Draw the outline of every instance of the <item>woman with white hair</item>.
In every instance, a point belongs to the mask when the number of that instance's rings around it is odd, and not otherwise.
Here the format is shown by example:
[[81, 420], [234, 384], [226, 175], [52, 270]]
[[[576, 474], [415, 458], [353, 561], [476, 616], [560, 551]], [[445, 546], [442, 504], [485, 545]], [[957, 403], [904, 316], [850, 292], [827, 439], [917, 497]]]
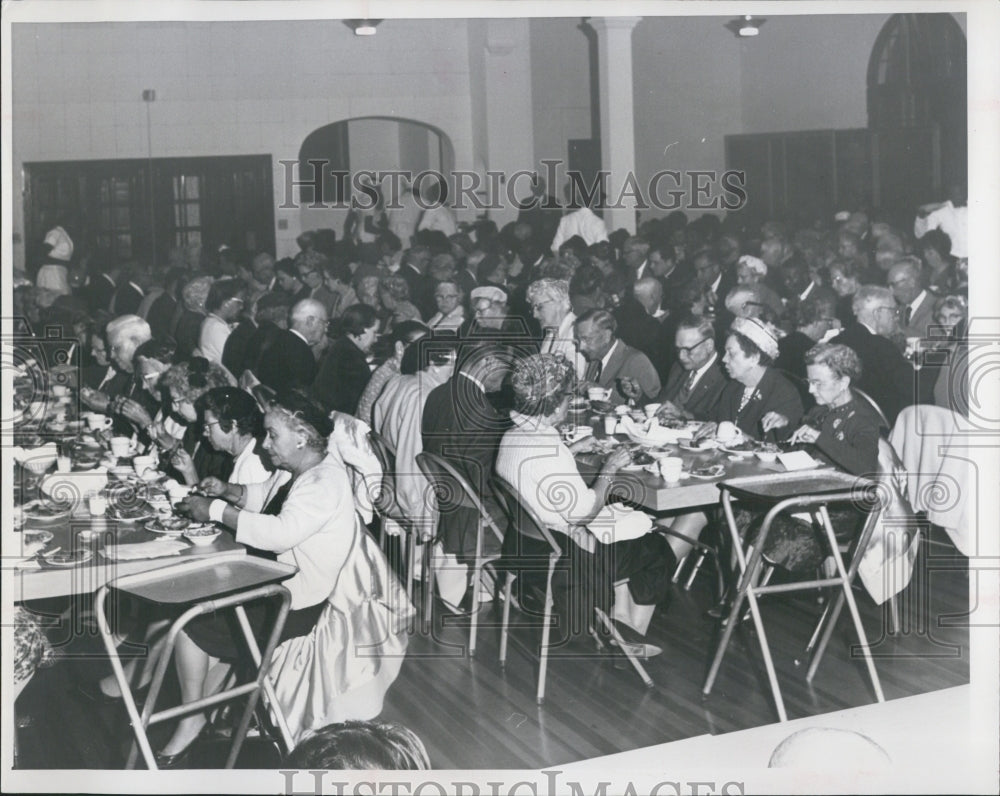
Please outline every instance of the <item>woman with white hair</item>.
[[577, 317], [572, 309], [569, 294], [569, 281], [561, 279], [542, 278], [533, 282], [527, 288], [526, 298], [534, 316], [542, 327], [543, 335], [540, 347], [540, 353], [561, 354], [574, 365], [576, 377], [581, 380], [586, 372], [586, 361], [578, 349], [574, 333], [574, 326]]
[[768, 265], [759, 258], [749, 255], [742, 255], [737, 262], [737, 285], [751, 288], [756, 292], [759, 302], [769, 309], [775, 319], [783, 315], [784, 305], [780, 297], [765, 281], [768, 274]]

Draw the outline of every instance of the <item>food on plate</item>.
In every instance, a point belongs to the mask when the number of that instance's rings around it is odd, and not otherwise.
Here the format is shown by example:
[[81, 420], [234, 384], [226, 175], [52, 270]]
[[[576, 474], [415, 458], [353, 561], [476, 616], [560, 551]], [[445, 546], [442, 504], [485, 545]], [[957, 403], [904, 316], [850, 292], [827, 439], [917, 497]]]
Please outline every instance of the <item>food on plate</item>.
[[210, 524], [193, 527], [184, 532], [184, 536], [193, 544], [198, 545], [207, 545], [213, 543], [221, 533], [219, 529], [213, 525]]
[[701, 478], [712, 478], [720, 476], [724, 473], [725, 469], [723, 465], [719, 464], [712, 465], [692, 468], [691, 475]]
[[26, 518], [39, 520], [52, 519], [66, 515], [70, 510], [69, 504], [59, 503], [46, 499], [39, 499], [26, 504], [23, 508], [23, 513]]
[[110, 518], [122, 521], [133, 521], [150, 517], [153, 513], [152, 507], [146, 501], [142, 500], [134, 503], [120, 502], [116, 503], [112, 503], [108, 506], [107, 513]]
[[54, 566], [71, 566], [89, 561], [93, 556], [93, 551], [86, 548], [80, 548], [69, 550], [58, 548], [50, 553], [42, 553], [41, 557], [47, 563]]
[[53, 533], [43, 530], [25, 530], [22, 535], [23, 545], [45, 545], [53, 539]]
[[161, 533], [180, 533], [186, 530], [192, 525], [188, 519], [180, 517], [157, 517], [148, 521], [145, 527], [151, 531]]

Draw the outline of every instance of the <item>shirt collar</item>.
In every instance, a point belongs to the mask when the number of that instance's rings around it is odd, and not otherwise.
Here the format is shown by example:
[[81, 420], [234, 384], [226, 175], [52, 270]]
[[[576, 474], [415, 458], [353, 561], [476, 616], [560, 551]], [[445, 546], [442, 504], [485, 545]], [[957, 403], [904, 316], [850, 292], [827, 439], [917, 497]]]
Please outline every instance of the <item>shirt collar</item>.
[[713, 282], [710, 289], [714, 292], [718, 292], [717, 291], [721, 283], [722, 277], [721, 271], [720, 273]]
[[710, 359], [702, 366], [694, 371], [694, 378], [692, 382], [692, 386], [697, 383], [708, 369], [715, 363], [718, 358], [718, 352], [714, 352]]
[[909, 305], [911, 311], [911, 315], [914, 313], [927, 297], [927, 292], [925, 288], [918, 295]]
[[128, 284], [132, 287], [137, 291], [138, 291], [141, 296], [145, 296], [145, 291], [137, 284], [133, 281], [129, 280]]
[[601, 360], [602, 372], [606, 368], [609, 361], [613, 354], [621, 343], [621, 339], [616, 339], [612, 346]]
[[294, 329], [295, 328], [290, 328], [289, 331], [297, 336], [301, 339], [308, 345], [312, 345], [299, 331]]

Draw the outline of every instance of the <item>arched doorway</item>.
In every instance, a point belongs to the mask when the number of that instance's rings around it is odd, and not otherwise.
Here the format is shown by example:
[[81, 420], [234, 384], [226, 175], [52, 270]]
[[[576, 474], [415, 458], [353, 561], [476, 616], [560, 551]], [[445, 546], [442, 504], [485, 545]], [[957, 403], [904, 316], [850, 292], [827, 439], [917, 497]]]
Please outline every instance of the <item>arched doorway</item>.
[[[428, 171], [444, 175], [450, 174], [454, 169], [454, 148], [448, 135], [438, 128], [417, 120], [383, 116], [367, 116], [342, 120], [325, 125], [310, 133], [301, 144], [298, 161], [300, 181], [312, 178], [315, 169], [322, 169], [322, 177], [317, 180], [318, 196], [311, 185], [300, 187], [301, 230], [329, 227], [334, 229], [340, 238], [352, 196], [352, 179], [363, 172], [382, 174], [389, 172], [402, 172], [415, 175]], [[399, 181], [387, 177], [379, 182], [385, 199], [391, 200], [394, 186], [398, 187]]]
[[967, 178], [967, 47], [965, 35], [951, 13], [897, 14], [890, 17], [876, 39], [869, 61], [867, 76], [867, 99], [869, 128], [877, 137], [883, 202], [892, 194], [909, 196], [918, 203], [941, 199], [941, 195], [926, 195], [956, 185], [964, 185]]

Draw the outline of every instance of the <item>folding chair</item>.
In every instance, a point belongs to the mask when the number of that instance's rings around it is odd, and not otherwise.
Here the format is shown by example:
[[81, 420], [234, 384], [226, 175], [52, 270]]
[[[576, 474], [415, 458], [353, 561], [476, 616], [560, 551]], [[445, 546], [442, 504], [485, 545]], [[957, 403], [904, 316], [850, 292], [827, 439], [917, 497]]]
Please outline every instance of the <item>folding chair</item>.
[[[368, 433], [373, 450], [381, 465], [383, 474], [381, 491], [374, 503], [374, 509], [381, 519], [380, 544], [385, 551], [385, 524], [388, 519], [400, 526], [405, 537], [403, 553], [406, 561], [405, 585], [408, 597], [413, 601], [414, 593], [414, 576], [417, 564], [416, 552], [418, 531], [411, 519], [403, 515], [396, 501], [396, 461], [395, 452], [385, 439], [377, 432], [373, 430]], [[425, 546], [424, 559], [421, 563], [421, 571], [426, 573], [429, 548]]]
[[[479, 495], [466, 478], [445, 459], [425, 450], [416, 457], [417, 464], [433, 486], [439, 509], [439, 522], [442, 502], [448, 501], [454, 506], [463, 506], [473, 509], [477, 515], [475, 555], [472, 571], [473, 600], [477, 600], [481, 574], [486, 565], [501, 558], [499, 553], [486, 556], [483, 552], [483, 538], [486, 527], [490, 530], [502, 546], [503, 534], [489, 515]], [[425, 596], [425, 620], [429, 619], [434, 583], [433, 567], [427, 567], [427, 586]], [[470, 638], [470, 656], [475, 656], [478, 621], [478, 611], [474, 610], [471, 617]]]
[[[852, 583], [882, 507], [881, 500], [869, 514], [855, 545], [849, 569], [845, 567], [827, 510], [828, 503], [857, 501], [870, 488], [874, 488], [874, 482], [834, 471], [823, 470], [803, 473], [796, 472], [734, 479], [719, 483], [720, 497], [741, 572], [739, 588], [703, 688], [703, 696], [709, 696], [740, 615], [744, 599], [748, 599], [752, 617], [759, 639], [767, 673], [780, 721], [788, 720], [758, 603], [758, 597], [764, 594], [800, 591], [833, 586], [839, 586], [852, 618], [877, 701], [884, 702], [884, 697], [852, 590]], [[775, 518], [781, 513], [806, 509], [819, 521], [828, 542], [837, 572], [834, 577], [772, 585], [759, 582], [763, 551]], [[732, 506], [734, 498], [770, 506], [754, 543], [748, 560], [737, 526]], [[825, 611], [820, 624], [830, 616], [829, 625], [824, 629], [820, 645], [816, 649], [809, 669], [813, 673], [825, 650], [836, 615]]]
[[[494, 481], [498, 494], [516, 533], [547, 545], [546, 588], [544, 603], [542, 634], [539, 657], [539, 671], [536, 698], [538, 705], [544, 703], [553, 603], [552, 582], [557, 563], [564, 553], [552, 534], [531, 509], [522, 502], [515, 489], [497, 477]], [[608, 615], [599, 608], [594, 608], [597, 618], [615, 640], [646, 686], [651, 688], [654, 684], [643, 666], [618, 633]], [[506, 667], [506, 660], [512, 587], [515, 571], [509, 571], [506, 578], [501, 635], [500, 654], [500, 668]], [[518, 566], [519, 571], [526, 568]]]
[[[158, 769], [147, 735], [148, 726], [191, 714], [245, 696], [249, 697], [233, 736], [225, 767], [232, 768], [238, 756], [262, 690], [275, 717], [286, 751], [291, 751], [292, 738], [267, 674], [289, 610], [290, 592], [278, 582], [294, 575], [296, 569], [285, 564], [248, 556], [242, 551], [233, 551], [232, 555], [195, 560], [118, 578], [98, 589], [94, 608], [99, 629], [139, 747], [148, 769]], [[253, 681], [224, 689], [213, 695], [158, 712], [154, 710], [175, 644], [184, 627], [197, 617], [232, 607], [257, 670]], [[163, 650], [157, 662], [146, 701], [140, 715], [119, 657], [114, 636], [105, 612], [106, 599], [112, 590], [141, 599], [170, 606], [190, 605], [170, 626]], [[243, 606], [249, 602], [273, 598], [279, 601], [278, 612], [262, 653], [255, 639]], [[134, 768], [137, 746], [133, 743], [126, 765], [128, 769]]]

